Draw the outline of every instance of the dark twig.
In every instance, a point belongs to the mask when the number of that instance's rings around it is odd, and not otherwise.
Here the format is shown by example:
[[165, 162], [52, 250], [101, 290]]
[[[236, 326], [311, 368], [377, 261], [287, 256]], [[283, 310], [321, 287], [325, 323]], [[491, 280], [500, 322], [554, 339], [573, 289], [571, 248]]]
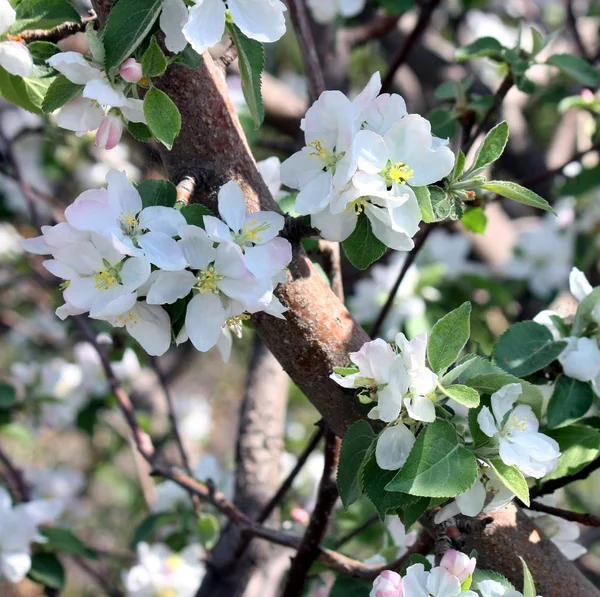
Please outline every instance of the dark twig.
[[600, 468], [600, 458], [597, 458], [576, 473], [543, 483], [538, 487], [533, 487], [530, 492], [531, 500], [545, 495], [550, 494], [568, 485], [573, 482], [586, 479], [591, 474]]
[[565, 0], [566, 18], [568, 30], [571, 34], [581, 56], [582, 57], [589, 62], [591, 62], [591, 58], [577, 28], [577, 19], [574, 11], [573, 0]]
[[492, 104], [483, 117], [481, 121], [463, 148], [465, 155], [469, 151], [480, 134], [485, 131], [491, 121], [496, 114], [509, 91], [512, 87], [514, 83], [514, 79], [512, 74], [510, 71], [505, 77], [498, 88], [494, 96]]
[[376, 523], [380, 520], [379, 516], [375, 514], [360, 525], [351, 531], [339, 538], [335, 543], [335, 549], [338, 549], [351, 540]]
[[376, 338], [380, 333], [383, 324], [393, 305], [396, 295], [407, 272], [414, 262], [428, 237], [434, 225], [426, 225], [422, 232], [416, 238], [414, 247], [407, 255], [397, 279], [389, 293], [386, 302], [380, 311], [376, 320], [370, 332], [371, 338]]
[[96, 20], [96, 15], [90, 10], [90, 16], [82, 19], [80, 23], [72, 22], [64, 23], [51, 29], [45, 30], [41, 29], [37, 30], [28, 30], [14, 36], [10, 36], [10, 40], [21, 41], [28, 43], [36, 41], [43, 41], [55, 43], [77, 33], [85, 31], [87, 24]]
[[310, 23], [305, 4], [305, 0], [289, 0], [288, 3], [291, 19], [293, 23], [302, 52], [302, 55], [305, 62], [305, 71], [309, 84], [311, 101], [315, 101], [326, 87], [321, 65], [312, 34]]
[[428, 26], [434, 11], [440, 3], [440, 0], [428, 0], [422, 7], [416, 24], [414, 28], [390, 63], [388, 70], [383, 79], [381, 92], [386, 93], [392, 90], [395, 75], [399, 68], [404, 64], [412, 50], [417, 44]]
[[0, 448], [0, 462], [5, 471], [5, 478], [11, 492], [23, 501], [29, 501], [31, 498], [29, 489], [25, 481], [21, 470], [15, 466], [9, 456]]
[[331, 513], [338, 497], [338, 491], [335, 477], [340, 453], [341, 441], [333, 432], [327, 430], [325, 438], [326, 442], [325, 449], [325, 460], [323, 473], [320, 483], [316, 503], [308, 525], [290, 569], [286, 585], [281, 597], [300, 597], [303, 593], [309, 571], [314, 561], [319, 557], [320, 545], [325, 535]]
[[523, 504], [520, 504], [526, 508], [533, 511], [541, 512], [583, 525], [595, 527], [600, 527], [600, 517], [589, 513], [580, 513], [547, 505], [533, 500], [528, 507]]

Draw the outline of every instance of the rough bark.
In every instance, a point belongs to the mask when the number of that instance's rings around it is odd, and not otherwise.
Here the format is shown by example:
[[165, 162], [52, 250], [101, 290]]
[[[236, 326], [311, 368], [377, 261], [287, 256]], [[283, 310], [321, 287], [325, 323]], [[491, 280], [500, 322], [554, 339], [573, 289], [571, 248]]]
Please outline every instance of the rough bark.
[[[280, 458], [283, 450], [287, 392], [290, 379], [259, 338], [255, 338], [246, 388], [241, 408], [236, 451], [235, 495], [234, 502], [237, 507], [251, 518], [256, 520], [278, 487]], [[212, 552], [212, 558], [207, 567], [207, 571], [196, 597], [237, 597], [243, 595], [247, 597], [267, 597], [264, 592], [251, 594], [245, 589], [254, 574], [264, 575], [266, 581], [269, 564], [282, 549], [263, 541], [252, 541], [240, 557], [237, 552], [243, 542], [238, 525], [228, 524]], [[278, 517], [276, 510], [267, 523], [276, 524]], [[262, 587], [261, 579], [257, 578], [251, 586]]]

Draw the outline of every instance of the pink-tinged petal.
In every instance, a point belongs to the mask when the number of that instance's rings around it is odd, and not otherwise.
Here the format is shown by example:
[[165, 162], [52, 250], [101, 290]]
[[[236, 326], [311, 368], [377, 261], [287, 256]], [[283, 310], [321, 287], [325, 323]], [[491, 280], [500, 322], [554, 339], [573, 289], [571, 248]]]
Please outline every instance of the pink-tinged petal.
[[219, 213], [228, 226], [236, 233], [242, 230], [246, 217], [246, 205], [244, 195], [238, 183], [234, 181], [230, 181], [222, 186], [218, 194], [218, 207]]
[[138, 244], [144, 251], [146, 256], [151, 263], [164, 270], [169, 271], [176, 271], [184, 269], [187, 265], [187, 262], [184, 253], [180, 244], [169, 236], [161, 232], [157, 232], [149, 231], [138, 238]]
[[143, 75], [142, 65], [138, 62], [132, 57], [124, 61], [121, 65], [119, 72], [120, 76], [127, 82], [132, 83], [138, 83], [142, 79]]
[[193, 287], [196, 283], [196, 278], [192, 273], [187, 270], [181, 271], [159, 271], [147, 295], [146, 299], [148, 304], [171, 304], [178, 300], [188, 295]]
[[96, 199], [89, 199], [81, 196], [76, 201], [65, 209], [65, 216], [69, 224], [78, 230], [85, 231], [92, 231], [100, 233], [108, 233], [119, 228], [118, 214], [109, 207], [106, 200], [100, 201]]
[[258, 279], [269, 279], [273, 277], [290, 263], [292, 258], [292, 251], [291, 244], [285, 239], [278, 237], [265, 244], [247, 248], [245, 252], [245, 259], [248, 270]]
[[222, 38], [225, 28], [226, 7], [222, 0], [197, 0], [195, 4], [190, 10], [188, 20], [183, 29], [183, 34], [192, 47], [197, 53], [201, 54], [209, 48], [217, 44]]
[[151, 206], [142, 210], [139, 216], [139, 224], [142, 229], [148, 229], [154, 232], [160, 232], [172, 237], [177, 236], [181, 228], [186, 225], [186, 220], [180, 211], [171, 207], [161, 206]]
[[185, 323], [185, 327], [191, 341], [197, 350], [204, 352], [209, 350], [216, 345], [220, 337], [222, 328], [226, 320], [226, 314], [221, 301], [218, 296], [212, 293], [197, 294], [190, 302], [187, 308]]
[[94, 143], [97, 148], [109, 150], [114, 149], [120, 141], [123, 133], [124, 127], [121, 117], [109, 115], [103, 119], [96, 133], [95, 141]]

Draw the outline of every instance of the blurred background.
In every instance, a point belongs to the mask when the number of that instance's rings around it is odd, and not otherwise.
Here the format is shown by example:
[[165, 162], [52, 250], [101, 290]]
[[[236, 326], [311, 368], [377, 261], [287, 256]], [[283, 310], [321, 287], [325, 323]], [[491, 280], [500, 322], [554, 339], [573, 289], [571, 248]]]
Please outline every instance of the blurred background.
[[[0, 99], [0, 447], [21, 470], [33, 497], [59, 499], [64, 507], [60, 522], [93, 549], [98, 559], [82, 563], [81, 557], [62, 557], [67, 573], [66, 597], [106, 595], [124, 579], [126, 594], [136, 595], [126, 574], [136, 563], [139, 543], [164, 544], [176, 553], [198, 541], [209, 549], [215, 538], [205, 529], [199, 532], [191, 502], [175, 485], [150, 479], [146, 465], [136, 458], [95, 350], [69, 320], [61, 322], [53, 312], [61, 302], [56, 280], [41, 265], [42, 258], [24, 254], [19, 241], [39, 234], [32, 223], [32, 207], [41, 224], [62, 219], [62, 212], [82, 190], [102, 186], [109, 168], [124, 170], [133, 181], [165, 177], [156, 148], [127, 137], [112, 152], [94, 148], [93, 135], [78, 137], [57, 127], [51, 118], [32, 115]], [[533, 64], [509, 92], [499, 114], [510, 126], [509, 146], [495, 167], [495, 179], [519, 181], [553, 203], [558, 218], [510, 201], [476, 202], [461, 224], [438, 225], [403, 282], [381, 335], [389, 340], [400, 330], [412, 338], [468, 299], [474, 304], [471, 351], [489, 354], [495, 339], [513, 322], [531, 318], [547, 307], [567, 315], [575, 305], [568, 291], [568, 275], [573, 265], [585, 272], [594, 287], [600, 284], [600, 177], [598, 119], [600, 112], [599, 80], [580, 80], [543, 64]], [[458, 147], [465, 122], [487, 111], [505, 74], [504, 66], [485, 57], [457, 63], [457, 49], [482, 36], [491, 36], [508, 48], [531, 48], [532, 28], [555, 37], [540, 55], [573, 52], [597, 62], [600, 55], [600, 2], [535, 0], [450, 0], [440, 3], [425, 33], [393, 80], [393, 89], [404, 97], [409, 111], [423, 114], [431, 121], [434, 133]], [[145, 355], [125, 332], [93, 322], [93, 332], [107, 348], [119, 379], [129, 391], [141, 423], [165, 456], [178, 462], [165, 397], [168, 392], [196, 477], [212, 479], [226, 495], [233, 496], [239, 415], [251, 356], [257, 352], [250, 325], [235, 343], [228, 363], [215, 351], [200, 355], [189, 343], [175, 347], [157, 361]], [[353, 95], [362, 89], [376, 69], [383, 73], [412, 30], [419, 12], [416, 0], [369, 0], [357, 15], [343, 19], [329, 0], [310, 0], [315, 36], [329, 87]], [[244, 103], [235, 61], [227, 68], [227, 84], [264, 177], [284, 210], [293, 214], [293, 198], [278, 180], [279, 163], [303, 145], [299, 123], [309, 104], [300, 51], [291, 27], [283, 39], [267, 46], [267, 71], [263, 83], [266, 123], [256, 132]], [[273, 362], [263, 382], [277, 395], [285, 421], [283, 442], [275, 437], [267, 470], [280, 472], [271, 479], [272, 490], [293, 466], [314, 432], [319, 414]], [[414, 539], [395, 523], [371, 522], [375, 510], [362, 499], [347, 511], [337, 510], [328, 535], [356, 558], [364, 560], [406, 547]], [[366, 330], [372, 324], [402, 266], [405, 255], [391, 251], [367, 271], [358, 271], [344, 260], [344, 288], [349, 309]], [[280, 515], [284, 528], [301, 533], [312, 509], [323, 460], [317, 448], [285, 500]], [[547, 532], [562, 541], [585, 573], [600, 585], [600, 529], [561, 530], [549, 519]], [[567, 506], [600, 515], [600, 474], [570, 486], [558, 499]], [[276, 551], [249, 595], [271, 596], [290, 558], [284, 549]], [[18, 585], [0, 585], [2, 597], [43, 595], [38, 586], [26, 580]], [[317, 569], [312, 577], [311, 594], [326, 595], [331, 578]], [[79, 34], [60, 42], [61, 48], [85, 51], [86, 36]], [[600, 447], [591, 445], [582, 457], [595, 459]], [[347, 539], [347, 534], [371, 520], [364, 530]], [[194, 573], [199, 579], [204, 571], [201, 558]], [[16, 390], [17, 403], [8, 398], [12, 387]], [[317, 244], [308, 240], [306, 248], [314, 252]], [[82, 14], [91, 6], [78, 2]]]

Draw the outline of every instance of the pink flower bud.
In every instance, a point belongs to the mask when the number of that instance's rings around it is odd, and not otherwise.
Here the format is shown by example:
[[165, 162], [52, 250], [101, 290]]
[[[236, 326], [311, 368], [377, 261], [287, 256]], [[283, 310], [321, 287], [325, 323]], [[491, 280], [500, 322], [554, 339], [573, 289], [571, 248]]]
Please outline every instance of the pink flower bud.
[[403, 597], [402, 578], [398, 573], [390, 570], [384, 570], [375, 580], [369, 597]]
[[440, 566], [445, 568], [462, 583], [472, 574], [476, 566], [476, 558], [470, 558], [464, 553], [454, 550], [450, 550], [445, 553], [440, 563]]
[[109, 150], [113, 149], [119, 142], [122, 136], [124, 126], [121, 118], [113, 115], [109, 115], [104, 117], [96, 133], [95, 142], [96, 147]]
[[142, 66], [133, 58], [129, 58], [123, 62], [120, 69], [120, 76], [126, 81], [130, 83], [136, 83], [140, 81], [143, 77]]
[[308, 524], [310, 517], [307, 511], [301, 508], [293, 508], [290, 513], [290, 515], [293, 521], [299, 524], [305, 525]]

